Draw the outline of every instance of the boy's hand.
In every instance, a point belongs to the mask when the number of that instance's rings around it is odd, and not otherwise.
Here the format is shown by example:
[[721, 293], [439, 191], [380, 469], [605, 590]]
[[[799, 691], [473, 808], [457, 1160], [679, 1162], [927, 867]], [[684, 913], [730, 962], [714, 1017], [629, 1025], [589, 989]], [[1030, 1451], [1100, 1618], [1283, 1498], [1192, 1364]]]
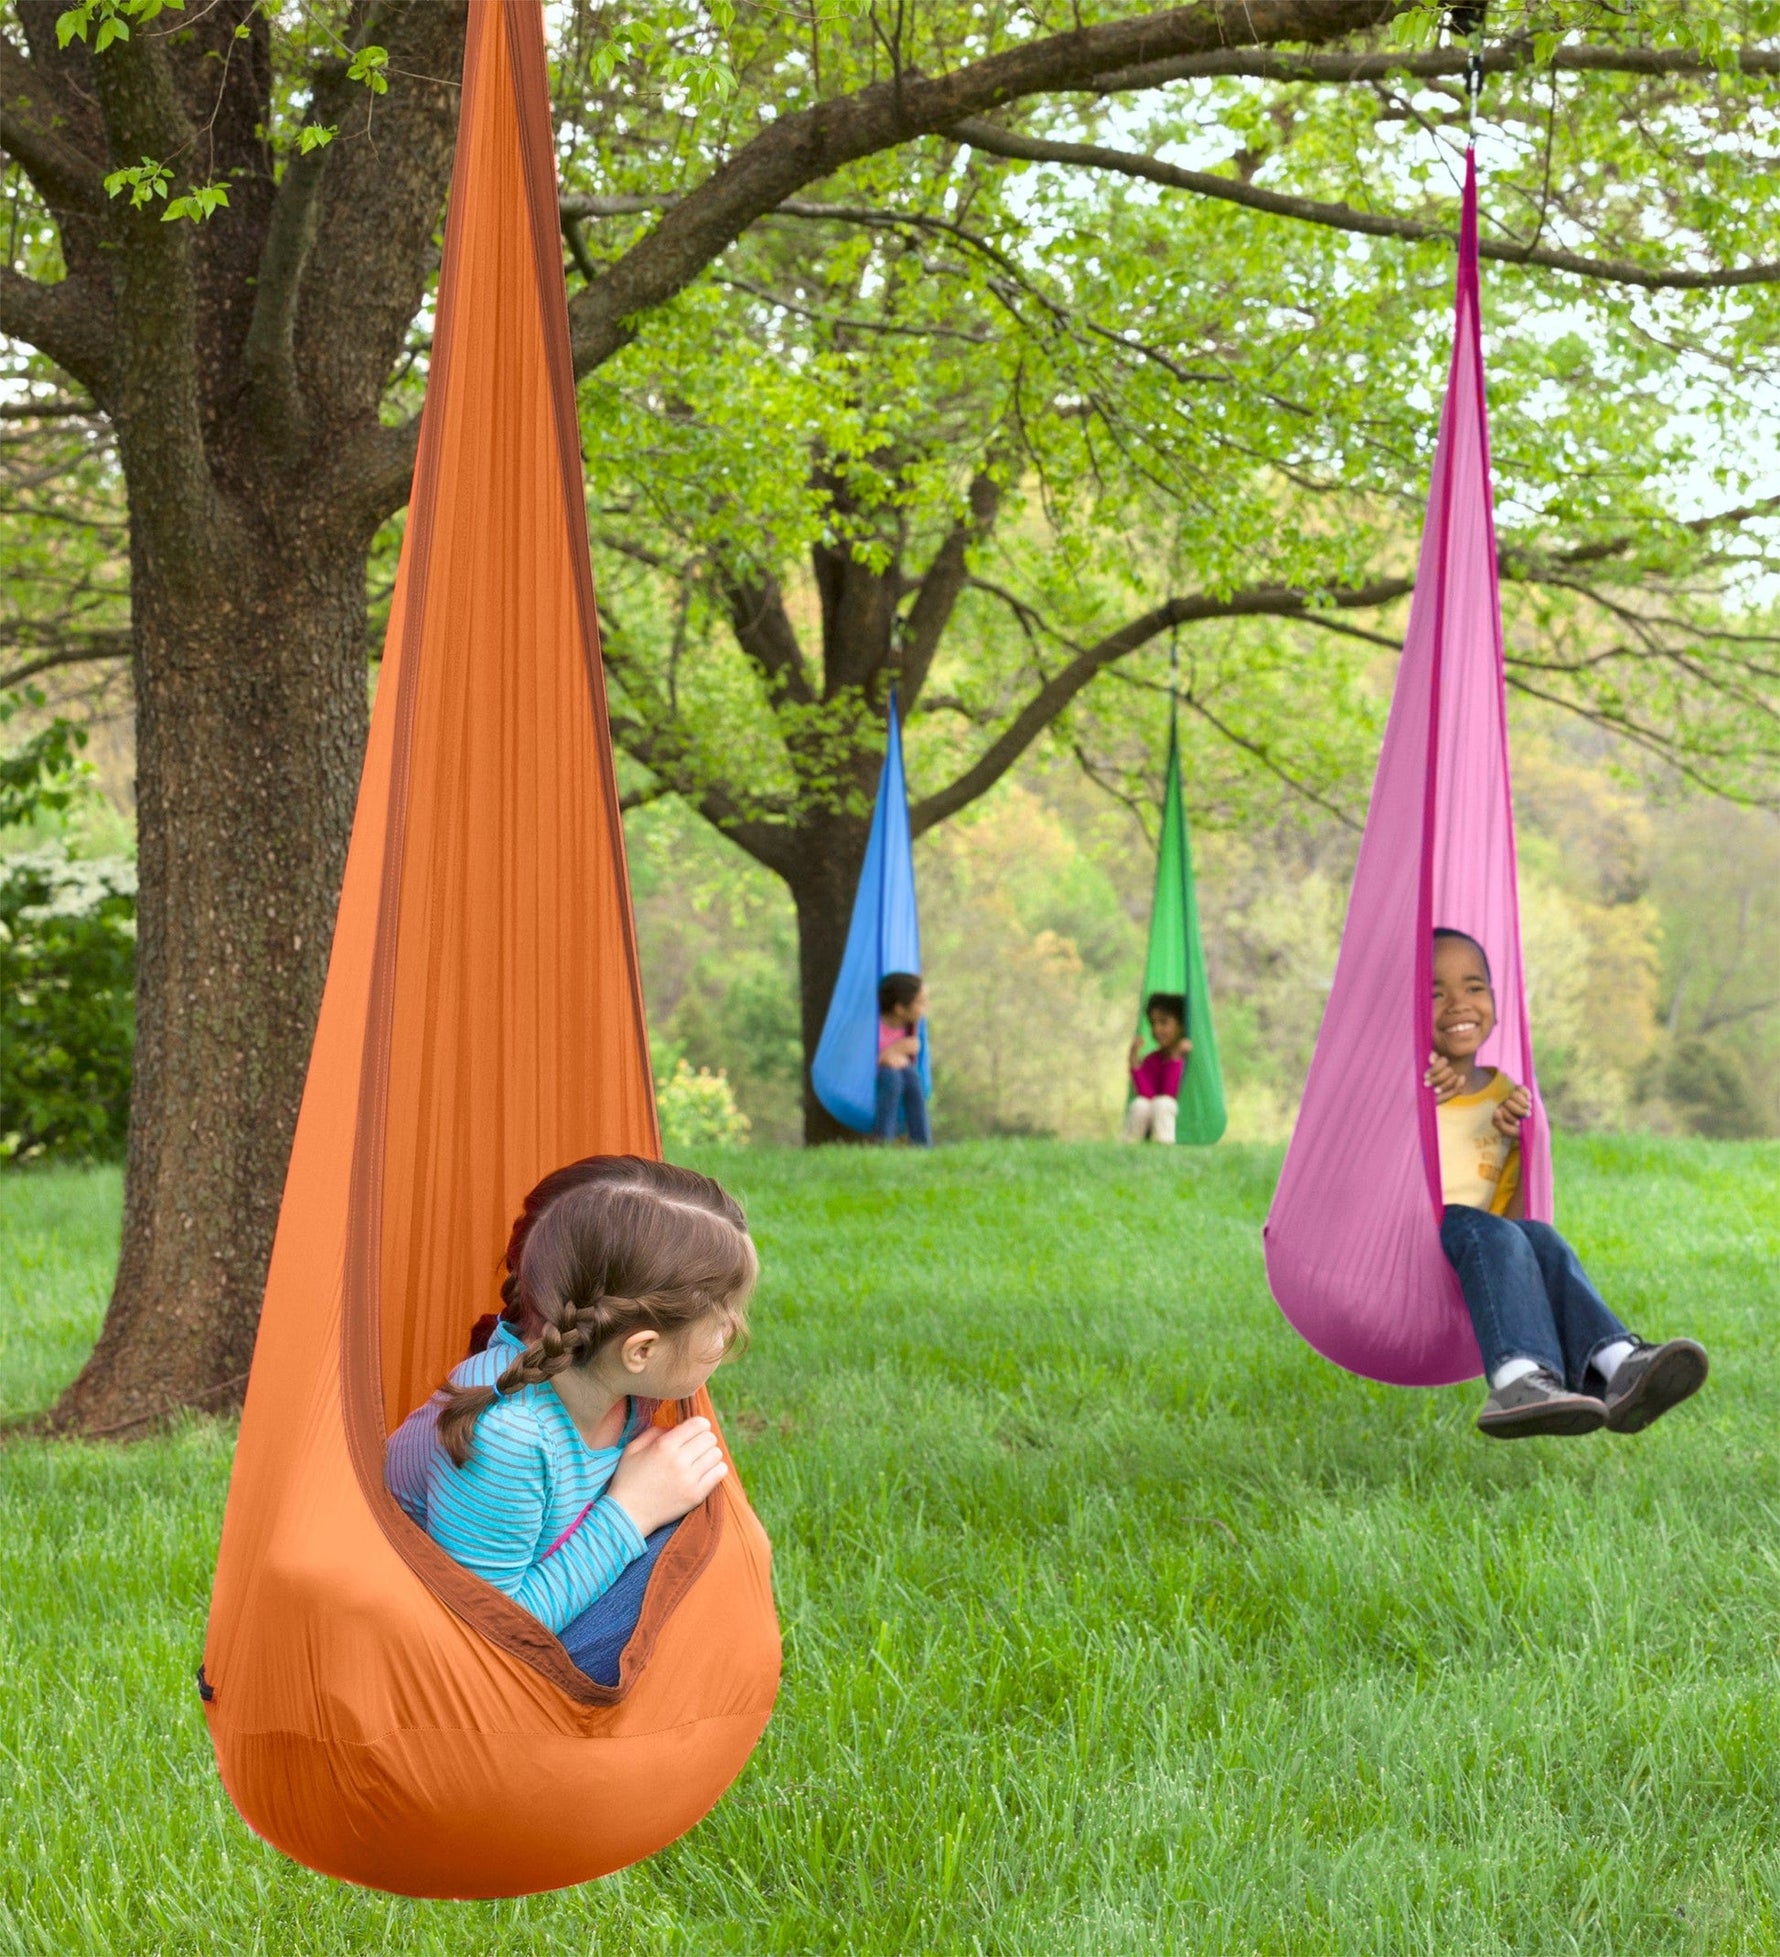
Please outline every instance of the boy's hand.
[[666, 1429], [649, 1426], [627, 1445], [606, 1493], [623, 1507], [644, 1538], [697, 1508], [727, 1475], [728, 1467], [709, 1420], [700, 1416]]
[[1438, 1053], [1430, 1053], [1428, 1067], [1423, 1082], [1433, 1090], [1437, 1104], [1447, 1102], [1462, 1090], [1465, 1078], [1455, 1063]]
[[1531, 1112], [1531, 1095], [1525, 1087], [1517, 1086], [1496, 1108], [1493, 1118], [1494, 1128], [1510, 1139], [1516, 1139], [1521, 1124]]

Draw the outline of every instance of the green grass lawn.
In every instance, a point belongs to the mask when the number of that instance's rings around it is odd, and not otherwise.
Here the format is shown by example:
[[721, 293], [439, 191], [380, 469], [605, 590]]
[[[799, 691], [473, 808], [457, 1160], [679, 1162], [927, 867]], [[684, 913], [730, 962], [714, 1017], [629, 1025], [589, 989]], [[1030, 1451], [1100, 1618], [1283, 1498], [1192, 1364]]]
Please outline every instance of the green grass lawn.
[[[228, 1470], [231, 1428], [203, 1420], [136, 1447], [0, 1444], [0, 1951], [799, 1953], [1603, 1953], [1780, 1952], [1780, 1147], [1598, 1140], [1562, 1150], [1560, 1215], [1610, 1297], [1638, 1329], [1699, 1334], [1715, 1360], [1706, 1394], [1642, 1437], [1489, 1444], [1470, 1429], [1478, 1391], [1394, 1392], [1337, 1373], [1296, 1340], [1266, 1297], [1257, 1238], [1276, 1154], [977, 1145], [933, 1153], [737, 1152], [705, 1161], [747, 1200], [765, 1258], [751, 1351], [717, 1384], [751, 1493], [774, 1539], [787, 1662], [780, 1708], [748, 1772], [701, 1828], [647, 1865], [581, 1891], [509, 1904], [417, 1904], [344, 1888], [291, 1865], [247, 1834], [220, 1791], [192, 1684]], [[116, 1176], [63, 1173], [0, 1180], [0, 1416], [41, 1407], [76, 1367], [102, 1308], [116, 1228]]]

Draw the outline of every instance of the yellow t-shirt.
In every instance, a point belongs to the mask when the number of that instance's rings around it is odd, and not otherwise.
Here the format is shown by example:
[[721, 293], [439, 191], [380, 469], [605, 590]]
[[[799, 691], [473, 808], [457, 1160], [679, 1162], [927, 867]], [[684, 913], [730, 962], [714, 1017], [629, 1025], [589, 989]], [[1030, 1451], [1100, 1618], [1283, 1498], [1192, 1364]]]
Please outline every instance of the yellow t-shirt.
[[1474, 1207], [1499, 1215], [1506, 1211], [1518, 1187], [1520, 1175], [1520, 1143], [1504, 1135], [1494, 1126], [1494, 1111], [1515, 1089], [1515, 1083], [1498, 1068], [1485, 1088], [1472, 1094], [1455, 1096], [1437, 1107], [1438, 1141], [1444, 1203]]

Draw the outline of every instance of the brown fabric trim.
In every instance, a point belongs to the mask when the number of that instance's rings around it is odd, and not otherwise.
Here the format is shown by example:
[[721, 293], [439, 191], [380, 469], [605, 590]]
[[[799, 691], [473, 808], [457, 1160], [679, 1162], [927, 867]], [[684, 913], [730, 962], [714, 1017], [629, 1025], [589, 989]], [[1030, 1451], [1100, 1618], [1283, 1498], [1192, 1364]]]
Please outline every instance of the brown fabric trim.
[[[540, 0], [503, 0], [509, 35], [510, 63], [558, 450], [585, 665], [595, 722], [610, 748], [609, 716], [586, 518], [586, 499], [563, 267], [557, 179]], [[652, 1079], [634, 916], [624, 906], [624, 952], [637, 1009], [639, 1061], [645, 1079]], [[614, 766], [602, 783], [618, 888], [629, 890], [623, 824]], [[649, 1109], [653, 1153], [659, 1155], [661, 1138], [652, 1094]]]
[[[390, 797], [351, 1173], [341, 1330], [342, 1416], [347, 1447], [361, 1493], [390, 1543], [435, 1596], [484, 1639], [525, 1662], [575, 1702], [589, 1707], [620, 1703], [646, 1665], [664, 1624], [710, 1562], [723, 1533], [722, 1488], [683, 1521], [652, 1570], [637, 1628], [623, 1654], [619, 1686], [602, 1687], [575, 1667], [558, 1639], [516, 1603], [460, 1566], [404, 1513], [385, 1484], [381, 1322], [383, 1175], [388, 1116], [388, 1077], [405, 837], [427, 581], [439, 492], [438, 443], [428, 441], [426, 418], [440, 415], [449, 380], [450, 316], [461, 271], [462, 226], [453, 221], [469, 152], [459, 144], [439, 289], [439, 313], [412, 499], [411, 550], [396, 705]], [[460, 129], [471, 127], [485, 35], [499, 23], [508, 30], [513, 73], [560, 448], [565, 432], [562, 392], [567, 387], [569, 456], [565, 459], [565, 496], [581, 517], [581, 548], [570, 552], [585, 592], [581, 610], [595, 709], [604, 725], [605, 703], [596, 632], [568, 358], [566, 299], [551, 225], [549, 259], [538, 251], [540, 188], [553, 212], [556, 185], [546, 116], [542, 128], [534, 106], [545, 94], [540, 0], [472, 0], [460, 104]], [[621, 877], [625, 874], [615, 782], [606, 788]], [[633, 930], [626, 945], [639, 1005], [641, 997]], [[544, 265], [555, 267], [554, 309]], [[535, 161], [542, 140], [544, 175]]]

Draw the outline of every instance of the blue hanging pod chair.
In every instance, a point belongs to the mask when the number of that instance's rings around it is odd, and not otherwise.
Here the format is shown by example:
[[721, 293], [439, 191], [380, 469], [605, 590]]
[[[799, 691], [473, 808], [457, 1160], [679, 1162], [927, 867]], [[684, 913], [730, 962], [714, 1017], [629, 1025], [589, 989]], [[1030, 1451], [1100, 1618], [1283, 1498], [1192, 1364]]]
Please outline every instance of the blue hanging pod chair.
[[[845, 951], [810, 1074], [817, 1098], [835, 1119], [855, 1131], [869, 1134], [874, 1122], [879, 1020], [878, 985], [886, 973], [921, 971], [919, 928], [898, 701], [894, 688], [889, 703], [887, 744]], [[922, 1022], [917, 1065], [924, 1094], [931, 1094], [931, 1069], [926, 1022]]]

